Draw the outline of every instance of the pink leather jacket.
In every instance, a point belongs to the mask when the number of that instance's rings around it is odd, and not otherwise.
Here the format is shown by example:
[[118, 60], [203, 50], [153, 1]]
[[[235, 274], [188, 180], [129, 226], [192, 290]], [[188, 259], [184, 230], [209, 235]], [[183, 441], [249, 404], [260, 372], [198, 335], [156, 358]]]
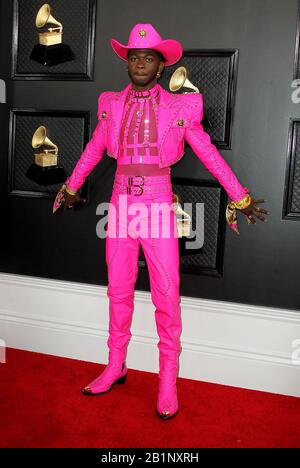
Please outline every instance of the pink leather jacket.
[[[200, 122], [203, 117], [203, 98], [201, 93], [181, 94], [173, 94], [166, 91], [159, 85], [161, 95], [158, 116], [159, 167], [171, 166], [182, 158], [184, 154], [184, 141], [187, 140], [195, 154], [205, 166], [216, 178], [233, 201], [240, 201], [249, 190], [241, 185], [234, 173], [216, 148], [211, 142], [210, 136], [205, 132]], [[69, 189], [77, 191], [94, 168], [102, 160], [105, 149], [110, 157], [117, 159], [119, 147], [119, 135], [125, 99], [131, 83], [126, 88], [119, 92], [104, 92], [99, 95], [98, 102], [98, 123], [89, 142], [86, 146], [71, 175], [66, 182]]]

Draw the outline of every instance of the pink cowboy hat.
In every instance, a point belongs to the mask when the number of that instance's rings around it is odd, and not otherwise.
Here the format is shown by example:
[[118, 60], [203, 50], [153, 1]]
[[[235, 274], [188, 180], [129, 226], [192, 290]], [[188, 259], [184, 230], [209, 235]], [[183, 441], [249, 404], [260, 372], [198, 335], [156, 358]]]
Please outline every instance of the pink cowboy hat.
[[139, 23], [134, 26], [131, 31], [129, 36], [127, 46], [121, 43], [115, 39], [111, 39], [111, 45], [116, 54], [123, 60], [127, 60], [127, 54], [130, 49], [152, 49], [161, 53], [164, 57], [166, 59], [165, 66], [170, 66], [177, 62], [182, 57], [183, 51], [182, 45], [178, 41], [171, 39], [163, 40], [159, 34], [151, 24], [147, 23], [145, 24]]

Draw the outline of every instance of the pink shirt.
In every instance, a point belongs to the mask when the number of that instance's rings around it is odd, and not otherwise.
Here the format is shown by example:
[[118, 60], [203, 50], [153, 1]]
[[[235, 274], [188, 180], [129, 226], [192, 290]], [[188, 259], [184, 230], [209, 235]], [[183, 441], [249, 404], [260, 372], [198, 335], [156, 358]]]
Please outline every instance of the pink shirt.
[[120, 133], [120, 137], [119, 154], [117, 160], [117, 173], [136, 175], [170, 174], [171, 170], [170, 167], [159, 168], [157, 122], [158, 124], [158, 109], [160, 97], [158, 83], [149, 90], [145, 91], [137, 91], [131, 86], [125, 100]]

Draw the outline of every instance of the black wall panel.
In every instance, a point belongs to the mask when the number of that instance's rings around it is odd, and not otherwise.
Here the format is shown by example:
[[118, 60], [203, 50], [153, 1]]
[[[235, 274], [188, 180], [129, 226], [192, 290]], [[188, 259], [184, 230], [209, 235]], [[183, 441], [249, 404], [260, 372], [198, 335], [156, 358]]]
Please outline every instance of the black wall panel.
[[[121, 90], [130, 82], [126, 72], [126, 63], [116, 56], [110, 46], [110, 38], [114, 37], [126, 43], [131, 27], [138, 22], [152, 22], [164, 38], [175, 38], [182, 42], [185, 49], [238, 49], [239, 56], [235, 103], [233, 113], [231, 149], [220, 149], [221, 153], [236, 173], [241, 183], [250, 189], [255, 197], [266, 197], [265, 207], [271, 212], [267, 222], [249, 226], [241, 214], [239, 218], [240, 236], [227, 229], [223, 255], [223, 277], [181, 272], [181, 295], [300, 310], [300, 220], [284, 218], [283, 211], [290, 119], [300, 119], [300, 104], [293, 103], [291, 98], [294, 69], [298, 5], [298, 0], [209, 0], [193, 0], [172, 2], [128, 0], [124, 9], [124, 0], [97, 1], [94, 81], [11, 80], [12, 20], [13, 0], [0, 0], [0, 78], [7, 82], [7, 104], [0, 104], [0, 193], [1, 197], [0, 270], [6, 272], [106, 285], [105, 241], [96, 237], [96, 225], [99, 219], [96, 213], [97, 204], [110, 198], [116, 162], [106, 155], [89, 178], [89, 202], [84, 209], [72, 212], [51, 214], [52, 200], [44, 198], [8, 197], [7, 173], [10, 109], [60, 109], [64, 111], [86, 111], [91, 113], [90, 135], [97, 122], [97, 100], [99, 93], [105, 90]], [[188, 147], [184, 158], [172, 168], [172, 176], [195, 179], [214, 180]], [[149, 290], [148, 270], [141, 267], [136, 289]]]

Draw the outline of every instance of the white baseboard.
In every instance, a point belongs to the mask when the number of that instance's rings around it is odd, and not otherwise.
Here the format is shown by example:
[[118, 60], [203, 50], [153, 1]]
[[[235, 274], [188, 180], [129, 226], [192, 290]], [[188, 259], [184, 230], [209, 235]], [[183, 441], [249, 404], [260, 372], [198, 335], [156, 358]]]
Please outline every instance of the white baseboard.
[[[181, 301], [183, 331], [181, 336], [182, 350], [180, 358], [180, 377], [251, 389], [296, 396], [300, 397], [300, 312], [273, 308], [252, 306], [236, 303], [189, 298], [182, 296]], [[41, 278], [0, 273], [0, 339], [9, 347], [105, 364], [108, 358], [107, 338], [108, 322], [108, 300], [106, 287]], [[128, 348], [127, 363], [129, 368], [158, 373], [158, 343], [153, 306], [150, 293], [135, 290], [135, 307], [131, 331], [132, 337]]]

